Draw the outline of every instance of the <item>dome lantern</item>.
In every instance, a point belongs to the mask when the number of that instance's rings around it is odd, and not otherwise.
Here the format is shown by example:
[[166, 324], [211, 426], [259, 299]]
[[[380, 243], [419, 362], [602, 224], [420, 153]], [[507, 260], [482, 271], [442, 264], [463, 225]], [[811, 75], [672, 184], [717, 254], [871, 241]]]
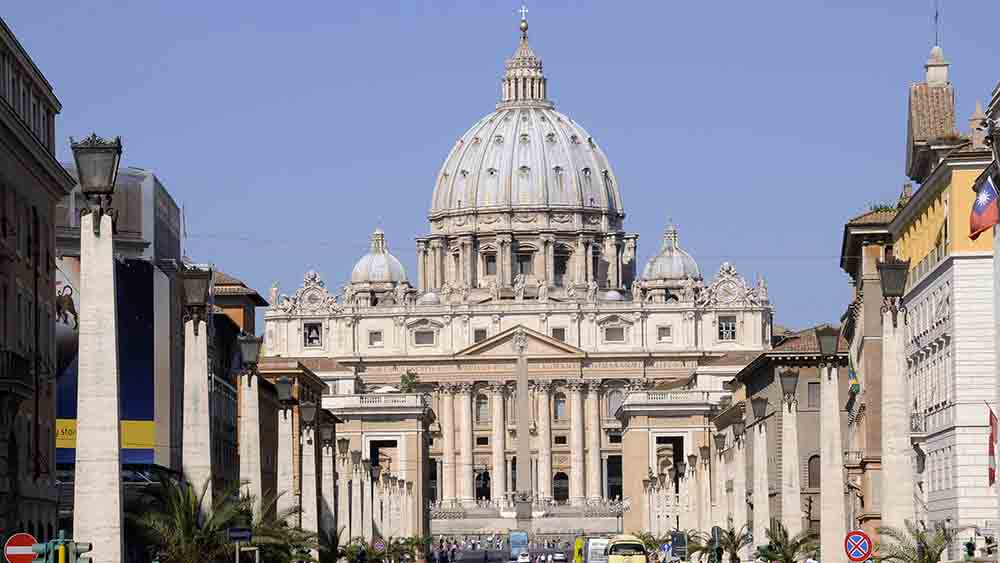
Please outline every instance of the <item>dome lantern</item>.
[[526, 17], [527, 10], [522, 7], [519, 27], [521, 34], [520, 42], [513, 56], [505, 61], [506, 70], [502, 83], [501, 102], [497, 107], [504, 107], [510, 105], [543, 104], [552, 107], [546, 98], [547, 90], [547, 80], [543, 73], [541, 59], [533, 51], [528, 42], [528, 23]]

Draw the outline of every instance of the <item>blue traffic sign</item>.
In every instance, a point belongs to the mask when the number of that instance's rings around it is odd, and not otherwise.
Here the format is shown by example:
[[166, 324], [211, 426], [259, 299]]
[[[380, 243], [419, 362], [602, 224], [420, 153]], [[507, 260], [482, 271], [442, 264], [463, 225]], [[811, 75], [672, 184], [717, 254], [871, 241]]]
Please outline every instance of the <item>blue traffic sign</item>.
[[871, 558], [873, 551], [873, 543], [871, 539], [865, 532], [858, 530], [850, 531], [846, 536], [844, 545], [845, 547], [845, 552], [849, 560], [855, 563], [861, 563]]

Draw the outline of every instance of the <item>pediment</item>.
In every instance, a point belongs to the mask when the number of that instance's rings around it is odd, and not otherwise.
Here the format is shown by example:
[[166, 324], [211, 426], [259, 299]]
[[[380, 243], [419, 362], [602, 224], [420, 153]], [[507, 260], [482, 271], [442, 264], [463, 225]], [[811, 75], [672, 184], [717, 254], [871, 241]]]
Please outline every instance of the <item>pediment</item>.
[[519, 353], [515, 347], [515, 338], [519, 333], [524, 334], [526, 347], [525, 356], [544, 356], [585, 357], [585, 352], [578, 348], [521, 325], [517, 325], [501, 332], [485, 340], [472, 345], [456, 353], [456, 357], [510, 357], [515, 356]]

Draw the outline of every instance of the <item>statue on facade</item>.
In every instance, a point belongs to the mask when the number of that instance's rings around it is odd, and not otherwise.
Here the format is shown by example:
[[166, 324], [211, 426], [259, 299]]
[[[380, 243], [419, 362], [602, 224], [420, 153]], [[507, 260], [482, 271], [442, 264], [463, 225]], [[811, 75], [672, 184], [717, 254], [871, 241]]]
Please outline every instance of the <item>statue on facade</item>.
[[450, 285], [446, 282], [444, 282], [440, 289], [441, 300], [444, 305], [450, 303], [452, 293], [452, 289]]
[[633, 282], [631, 287], [633, 302], [637, 303], [641, 303], [643, 300], [643, 288], [640, 281], [637, 280]]
[[492, 279], [489, 284], [489, 290], [491, 298], [494, 301], [499, 302], [501, 298], [499, 285], [496, 279]]
[[463, 284], [460, 288], [460, 297], [462, 303], [468, 303], [470, 299], [471, 287], [467, 284]]
[[271, 307], [275, 307], [278, 301], [279, 295], [279, 285], [276, 280], [272, 285], [270, 289], [269, 296], [269, 302]]
[[540, 301], [548, 301], [548, 294], [549, 288], [547, 280], [538, 280], [537, 299]]
[[683, 280], [679, 295], [680, 300], [686, 302], [690, 302], [695, 300], [696, 294], [697, 282], [692, 277], [688, 276]]
[[588, 284], [587, 289], [587, 301], [592, 303], [597, 301], [598, 284], [595, 280], [591, 280]]
[[345, 285], [343, 291], [343, 301], [345, 305], [350, 306], [354, 304], [355, 291], [351, 285]]
[[513, 286], [516, 301], [521, 301], [523, 300], [526, 287], [526, 278], [524, 274], [518, 274], [514, 280], [514, 288]]
[[762, 275], [761, 277], [759, 274], [757, 280], [756, 295], [757, 299], [762, 303], [769, 301], [767, 284]]
[[571, 300], [574, 300], [576, 297], [576, 290], [574, 285], [572, 284], [571, 284], [567, 286], [566, 295], [566, 297]]
[[406, 301], [408, 290], [407, 286], [403, 283], [398, 283], [394, 289], [394, 300], [397, 305], [404, 305]]

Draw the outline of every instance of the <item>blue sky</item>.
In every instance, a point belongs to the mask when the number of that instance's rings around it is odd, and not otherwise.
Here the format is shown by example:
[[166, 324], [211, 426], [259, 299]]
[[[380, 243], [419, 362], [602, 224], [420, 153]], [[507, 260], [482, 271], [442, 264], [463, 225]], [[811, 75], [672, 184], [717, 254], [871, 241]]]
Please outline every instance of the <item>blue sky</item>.
[[[125, 144], [124, 164], [153, 169], [187, 213], [188, 255], [238, 276], [265, 294], [274, 280], [293, 292], [307, 269], [316, 269], [337, 288], [366, 249], [370, 232], [381, 221], [393, 251], [415, 276], [413, 238], [427, 233], [426, 215], [437, 170], [457, 137], [495, 106], [504, 59], [517, 47], [517, 1], [320, 2], [91, 0], [75, 3], [39, 0], [6, 3], [3, 17], [53, 85], [64, 107], [57, 123], [57, 136], [121, 135]], [[681, 244], [695, 256], [707, 277], [728, 259], [750, 280], [759, 272], [767, 278], [779, 323], [795, 328], [839, 319], [852, 292], [838, 261], [843, 223], [873, 202], [895, 199], [903, 182], [907, 85], [923, 79], [923, 64], [933, 43], [933, 0], [710, 2], [536, 0], [528, 4], [532, 47], [544, 60], [551, 98], [599, 141], [611, 159], [622, 190], [628, 231], [640, 233], [640, 267], [657, 249], [668, 217], [680, 225]], [[941, 42], [952, 67], [960, 127], [996, 82], [996, 44], [983, 25], [997, 14], [989, 1], [942, 1]], [[62, 141], [58, 156], [69, 159], [68, 143]]]

